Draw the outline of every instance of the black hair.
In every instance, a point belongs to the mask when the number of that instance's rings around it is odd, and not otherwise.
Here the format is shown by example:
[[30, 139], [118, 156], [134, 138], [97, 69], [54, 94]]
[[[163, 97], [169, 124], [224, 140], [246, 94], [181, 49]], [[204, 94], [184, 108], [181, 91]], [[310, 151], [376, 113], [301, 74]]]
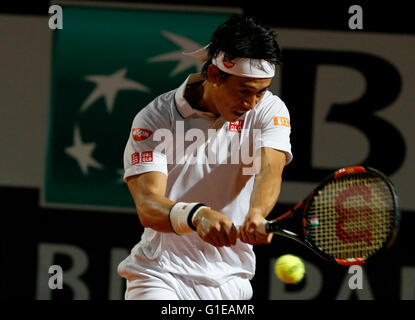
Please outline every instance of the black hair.
[[280, 49], [276, 38], [277, 36], [275, 32], [269, 28], [261, 24], [255, 17], [242, 15], [233, 15], [226, 21], [216, 29], [208, 46], [209, 59], [202, 68], [202, 72], [205, 76], [209, 66], [212, 62], [212, 58], [217, 56], [221, 51], [225, 53], [225, 60], [231, 60], [240, 57], [255, 59], [263, 59], [271, 63], [276, 65], [280, 64]]

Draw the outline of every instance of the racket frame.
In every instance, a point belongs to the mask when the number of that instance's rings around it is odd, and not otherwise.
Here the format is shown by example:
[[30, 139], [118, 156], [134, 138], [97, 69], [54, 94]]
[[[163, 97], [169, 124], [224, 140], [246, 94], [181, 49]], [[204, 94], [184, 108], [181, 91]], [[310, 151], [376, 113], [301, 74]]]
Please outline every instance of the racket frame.
[[[290, 210], [273, 220], [266, 223], [265, 228], [266, 232], [271, 232], [293, 240], [305, 246], [324, 259], [333, 263], [346, 266], [357, 265], [363, 264], [370, 258], [384, 251], [393, 244], [398, 234], [401, 216], [400, 214], [399, 199], [396, 189], [390, 179], [381, 172], [371, 167], [355, 166], [350, 166], [338, 170], [328, 176], [307, 196], [305, 200], [301, 201]], [[359, 173], [369, 173], [379, 177], [383, 180], [391, 192], [394, 210], [391, 232], [389, 234], [382, 248], [369, 257], [357, 257], [353, 259], [338, 259], [331, 256], [319, 248], [310, 237], [306, 229], [307, 225], [307, 216], [309, 205], [316, 194], [330, 181], [348, 175], [358, 174]], [[286, 230], [278, 226], [278, 222], [282, 220], [297, 215], [301, 215], [302, 221], [302, 234], [300, 235], [288, 230]]]

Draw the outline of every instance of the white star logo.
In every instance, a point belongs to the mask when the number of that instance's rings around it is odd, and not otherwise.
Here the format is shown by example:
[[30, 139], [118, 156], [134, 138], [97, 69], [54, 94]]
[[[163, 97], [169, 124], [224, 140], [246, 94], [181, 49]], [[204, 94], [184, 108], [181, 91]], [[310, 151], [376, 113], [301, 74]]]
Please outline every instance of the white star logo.
[[181, 72], [191, 67], [195, 66], [199, 72], [202, 69], [203, 63], [195, 58], [190, 56], [185, 56], [182, 52], [192, 51], [200, 48], [201, 45], [185, 37], [166, 31], [161, 31], [162, 35], [169, 40], [178, 46], [180, 50], [164, 54], [159, 55], [148, 59], [149, 62], [158, 62], [175, 61], [179, 61], [179, 63], [171, 73], [170, 78]]
[[96, 146], [96, 143], [84, 143], [82, 140], [79, 125], [76, 125], [74, 129], [73, 141], [74, 141], [72, 146], [65, 148], [65, 153], [72, 157], [76, 160], [82, 171], [84, 175], [88, 175], [89, 171], [88, 168], [91, 167], [101, 169], [102, 165], [95, 160], [92, 156], [92, 154]]
[[118, 71], [111, 75], [92, 75], [84, 77], [89, 81], [93, 82], [97, 84], [96, 88], [95, 88], [85, 101], [81, 107], [81, 112], [85, 111], [92, 104], [97, 100], [102, 97], [104, 97], [106, 104], [108, 112], [111, 113], [113, 109], [115, 100], [117, 93], [121, 90], [135, 90], [149, 93], [150, 89], [138, 82], [125, 78], [126, 71], [128, 70], [124, 68]]

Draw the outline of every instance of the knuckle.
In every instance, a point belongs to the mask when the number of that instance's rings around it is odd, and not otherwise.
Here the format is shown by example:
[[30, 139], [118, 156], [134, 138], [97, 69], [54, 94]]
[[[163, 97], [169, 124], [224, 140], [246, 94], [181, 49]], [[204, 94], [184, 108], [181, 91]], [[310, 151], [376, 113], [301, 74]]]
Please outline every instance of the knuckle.
[[217, 234], [218, 233], [221, 231], [221, 225], [217, 223], [215, 224], [211, 227], [211, 230], [212, 232]]

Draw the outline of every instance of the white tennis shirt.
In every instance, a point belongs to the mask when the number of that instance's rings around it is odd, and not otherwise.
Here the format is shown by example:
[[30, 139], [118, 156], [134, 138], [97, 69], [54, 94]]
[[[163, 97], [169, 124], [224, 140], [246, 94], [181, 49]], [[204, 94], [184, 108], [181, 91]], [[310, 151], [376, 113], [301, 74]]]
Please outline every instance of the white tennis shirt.
[[[211, 114], [201, 112], [191, 107], [184, 97], [184, 92], [187, 85], [204, 80], [200, 74], [191, 74], [179, 88], [159, 96], [137, 114], [133, 121], [132, 128], [124, 153], [125, 178], [147, 172], [156, 171], [164, 173], [167, 177], [166, 197], [173, 201], [192, 202], [200, 202], [224, 214], [237, 225], [242, 224], [248, 211], [255, 176], [252, 169], [253, 152], [263, 146], [283, 151], [287, 156], [287, 165], [292, 159], [290, 140], [290, 118], [287, 108], [281, 99], [267, 91], [253, 110], [247, 112], [233, 123], [227, 122], [220, 117], [216, 119], [210, 118]], [[209, 285], [219, 285], [236, 276], [251, 279], [255, 272], [255, 256], [251, 245], [238, 240], [234, 246], [217, 248], [201, 239], [196, 232], [181, 235], [159, 232], [146, 227], [140, 241], [132, 250], [130, 255], [122, 264], [130, 270], [137, 270], [134, 266], [158, 272], [167, 272]]]

